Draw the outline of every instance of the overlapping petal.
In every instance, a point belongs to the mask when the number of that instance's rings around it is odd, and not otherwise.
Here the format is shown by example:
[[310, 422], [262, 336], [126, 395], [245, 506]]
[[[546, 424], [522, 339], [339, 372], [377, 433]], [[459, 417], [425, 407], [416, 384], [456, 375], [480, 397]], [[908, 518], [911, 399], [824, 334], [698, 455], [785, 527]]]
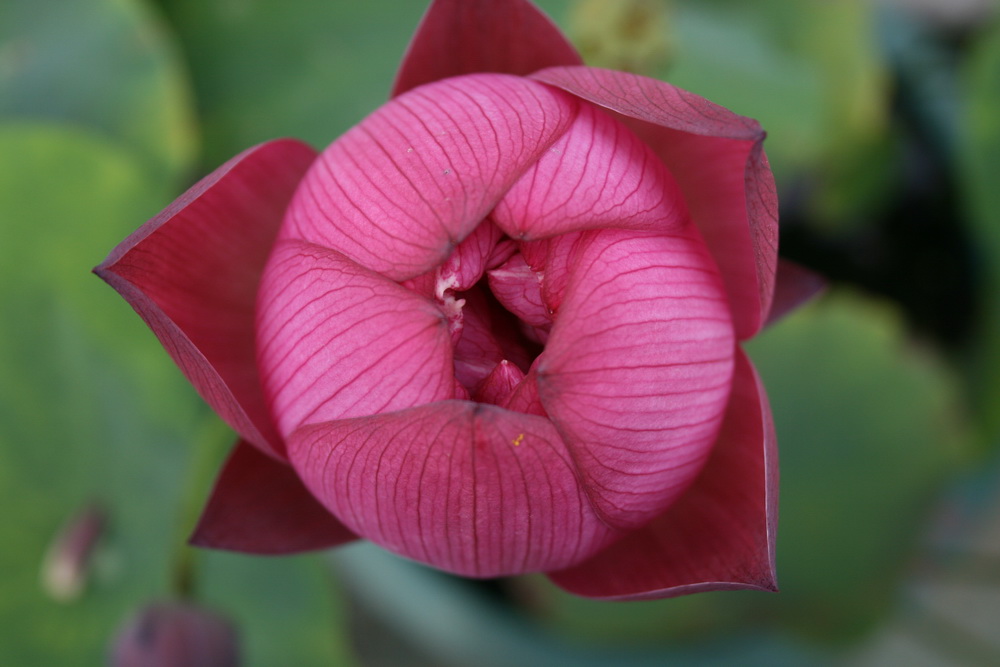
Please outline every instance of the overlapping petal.
[[732, 308], [738, 337], [743, 340], [755, 334], [765, 322], [772, 298], [777, 257], [777, 196], [773, 179], [762, 145], [765, 134], [757, 122], [733, 113], [698, 96], [661, 81], [622, 72], [583, 67], [558, 67], [541, 71], [531, 76], [619, 114], [637, 135], [657, 153], [677, 179], [691, 213], [720, 268]]
[[775, 540], [777, 520], [778, 472], [777, 449], [771, 414], [765, 391], [748, 358], [740, 351], [736, 358], [733, 387], [723, 426], [710, 458], [695, 484], [663, 514], [589, 560], [571, 568], [550, 574], [550, 579], [566, 590], [586, 597], [612, 599], [652, 599], [710, 590], [743, 589], [776, 590], [775, 567]]
[[275, 248], [261, 284], [258, 325], [258, 355], [264, 387], [280, 431], [285, 437], [305, 422], [319, 422], [396, 410], [452, 397], [455, 388], [448, 320], [431, 301], [360, 266], [338, 252], [299, 241], [280, 241]]
[[608, 523], [621, 528], [637, 528], [658, 514], [684, 491], [705, 461], [718, 430], [729, 393], [734, 342], [730, 317], [720, 278], [695, 231], [689, 226], [686, 234], [666, 235], [610, 229], [584, 234], [575, 244], [566, 290], [546, 347], [535, 366], [540, 400], [571, 451], [593, 504]]
[[282, 228], [282, 238], [296, 238], [337, 250], [362, 265], [397, 282], [413, 278], [441, 264], [494, 207], [511, 185], [564, 133], [577, 113], [578, 101], [566, 93], [523, 78], [496, 74], [480, 74], [441, 81], [415, 89], [383, 106], [327, 148], [304, 179]]
[[473, 73], [490, 72], [525, 75], [546, 67], [582, 64], [579, 55], [554, 24], [531, 3], [524, 0], [433, 0], [402, 61], [391, 95], [396, 96], [418, 86], [445, 78]]
[[287, 464], [266, 456], [244, 441], [239, 441], [235, 447], [219, 476], [209, 500], [191, 539], [192, 545], [257, 554], [286, 554], [332, 547], [357, 538], [330, 514], [306, 489], [294, 470]]
[[510, 189], [490, 216], [512, 239], [534, 240], [577, 231], [599, 228], [615, 228], [672, 231], [680, 228], [688, 217], [683, 197], [676, 183], [658, 157], [630, 130], [603, 110], [585, 103], [580, 109], [570, 128], [544, 153]]
[[290, 435], [289, 457], [310, 490], [353, 531], [398, 554], [465, 576], [486, 577], [563, 568], [588, 556], [607, 543], [613, 532], [596, 517], [577, 481], [571, 460], [552, 425], [545, 419], [466, 401], [444, 401], [400, 412], [308, 425]]
[[210, 174], [117, 246], [95, 272], [120, 292], [147, 323], [185, 375], [216, 412], [246, 440], [275, 456], [283, 456], [283, 445], [268, 416], [254, 358], [254, 307], [259, 279], [286, 208], [297, 185], [317, 154], [308, 146], [296, 141], [279, 139], [245, 151]]
[[517, 253], [501, 266], [488, 272], [488, 281], [491, 291], [504, 307], [528, 325], [536, 327], [547, 327], [551, 325], [552, 315], [542, 298], [541, 289], [541, 275], [530, 267], [522, 255]]
[[462, 310], [462, 330], [460, 339], [454, 347], [455, 377], [465, 386], [471, 390], [492, 371], [496, 364], [504, 359], [504, 350], [494, 334], [492, 324], [492, 315], [481, 290], [476, 289], [464, 294]]

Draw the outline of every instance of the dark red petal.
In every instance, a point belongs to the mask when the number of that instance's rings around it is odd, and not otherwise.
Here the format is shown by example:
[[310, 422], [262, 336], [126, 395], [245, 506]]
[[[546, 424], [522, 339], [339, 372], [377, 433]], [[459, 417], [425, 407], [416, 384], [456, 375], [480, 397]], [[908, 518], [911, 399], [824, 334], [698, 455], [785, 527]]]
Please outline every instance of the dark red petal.
[[272, 425], [260, 386], [254, 351], [254, 308], [259, 281], [287, 205], [302, 176], [316, 157], [316, 152], [303, 143], [291, 140], [277, 140], [246, 150], [210, 174], [117, 246], [95, 272], [115, 288], [141, 315], [191, 383], [218, 414], [244, 438], [274, 456], [283, 456], [284, 445]]
[[777, 193], [762, 145], [765, 134], [756, 121], [731, 112], [692, 93], [657, 80], [626, 73], [583, 67], [558, 67], [539, 72], [531, 77], [562, 89], [616, 113], [657, 153], [673, 174], [683, 192], [690, 211], [722, 272], [739, 339], [749, 338], [759, 330], [767, 317], [773, 292], [777, 252]]
[[776, 277], [774, 298], [767, 322], [770, 325], [800, 306], [822, 293], [826, 287], [826, 281], [822, 276], [796, 263], [783, 259], [779, 259]]
[[762, 384], [744, 353], [738, 352], [732, 395], [721, 433], [710, 458], [698, 480], [670, 509], [647, 525], [580, 565], [549, 575], [558, 586], [581, 596], [608, 599], [653, 599], [711, 590], [749, 589], [776, 590], [774, 550], [777, 519], [778, 471], [776, 443], [769, 405]]
[[357, 538], [326, 510], [306, 489], [292, 468], [263, 454], [244, 441], [239, 441], [222, 470], [206, 507], [190, 541], [192, 545], [256, 554], [286, 554], [332, 547]]
[[484, 72], [493, 72], [524, 75], [546, 67], [583, 64], [579, 55], [548, 17], [527, 0], [435, 0], [428, 9], [402, 61], [392, 92], [395, 96], [420, 85], [456, 75]]

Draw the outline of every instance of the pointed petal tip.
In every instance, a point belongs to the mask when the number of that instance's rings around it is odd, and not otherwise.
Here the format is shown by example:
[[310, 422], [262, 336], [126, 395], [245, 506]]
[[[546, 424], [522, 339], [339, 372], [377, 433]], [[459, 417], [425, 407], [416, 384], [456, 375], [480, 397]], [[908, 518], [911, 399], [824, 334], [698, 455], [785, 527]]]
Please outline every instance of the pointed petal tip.
[[333, 547], [357, 538], [316, 501], [289, 466], [273, 459], [242, 439], [237, 444], [222, 470], [204, 510], [188, 542], [193, 546], [260, 555], [284, 555]]
[[795, 310], [809, 302], [821, 296], [827, 289], [828, 283], [825, 277], [797, 263], [783, 258], [779, 258], [775, 279], [774, 294], [765, 326], [770, 326]]
[[256, 286], [290, 198], [316, 156], [316, 151], [298, 140], [282, 139], [262, 143], [237, 155], [197, 183], [117, 245], [94, 271], [139, 313], [198, 392], [232, 428], [279, 459], [283, 456], [283, 445], [275, 431], [261, 391], [254, 363], [253, 333]]

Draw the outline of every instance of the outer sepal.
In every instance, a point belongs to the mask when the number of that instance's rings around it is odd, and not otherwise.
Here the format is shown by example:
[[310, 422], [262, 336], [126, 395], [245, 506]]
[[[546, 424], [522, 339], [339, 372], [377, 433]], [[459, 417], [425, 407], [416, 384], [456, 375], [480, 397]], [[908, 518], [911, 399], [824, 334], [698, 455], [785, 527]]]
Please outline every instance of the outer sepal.
[[215, 411], [244, 438], [275, 457], [283, 457], [284, 446], [271, 421], [260, 386], [255, 360], [254, 317], [256, 294], [263, 268], [292, 194], [316, 155], [312, 148], [295, 140], [274, 140], [246, 150], [207, 176], [117, 246], [95, 272], [118, 291], [143, 318], [188, 379]]
[[306, 489], [292, 468], [263, 454], [244, 441], [239, 441], [220, 474], [210, 498], [190, 541], [192, 545], [256, 554], [286, 554], [332, 547], [356, 539], [355, 535], [324, 509]]
[[428, 9], [401, 63], [392, 92], [393, 97], [415, 87], [441, 79], [464, 74], [491, 72], [525, 75], [545, 67], [582, 64], [580, 56], [553, 23], [531, 3], [524, 0], [435, 0]]

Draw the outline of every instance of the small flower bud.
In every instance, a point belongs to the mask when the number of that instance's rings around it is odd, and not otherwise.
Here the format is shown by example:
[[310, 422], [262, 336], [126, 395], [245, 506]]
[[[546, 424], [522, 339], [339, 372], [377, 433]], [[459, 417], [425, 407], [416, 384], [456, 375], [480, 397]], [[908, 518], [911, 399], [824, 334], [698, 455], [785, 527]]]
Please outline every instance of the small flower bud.
[[43, 561], [41, 572], [41, 582], [44, 589], [51, 597], [61, 602], [68, 602], [77, 598], [84, 589], [89, 575], [93, 552], [106, 527], [106, 512], [97, 504], [89, 504], [79, 511], [60, 529], [53, 539]]
[[115, 638], [110, 650], [109, 663], [112, 667], [236, 667], [240, 662], [236, 631], [230, 622], [218, 615], [188, 604], [178, 603], [155, 603], [145, 607], [127, 620]]

